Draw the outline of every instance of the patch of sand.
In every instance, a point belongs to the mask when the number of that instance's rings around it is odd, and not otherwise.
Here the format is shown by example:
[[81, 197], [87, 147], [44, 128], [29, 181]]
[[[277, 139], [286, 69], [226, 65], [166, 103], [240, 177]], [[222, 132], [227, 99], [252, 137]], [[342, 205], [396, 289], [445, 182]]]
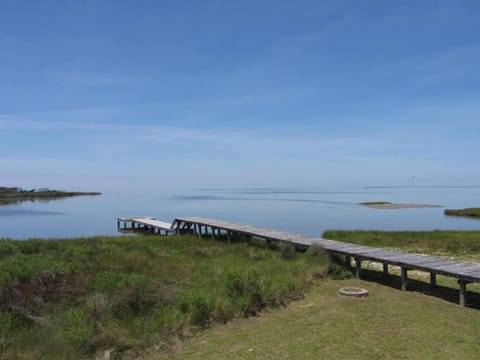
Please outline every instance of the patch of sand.
[[398, 209], [417, 208], [438, 208], [443, 207], [442, 205], [420, 204], [413, 204], [391, 203], [387, 203], [385, 204], [360, 204], [362, 205], [370, 208], [381, 209]]

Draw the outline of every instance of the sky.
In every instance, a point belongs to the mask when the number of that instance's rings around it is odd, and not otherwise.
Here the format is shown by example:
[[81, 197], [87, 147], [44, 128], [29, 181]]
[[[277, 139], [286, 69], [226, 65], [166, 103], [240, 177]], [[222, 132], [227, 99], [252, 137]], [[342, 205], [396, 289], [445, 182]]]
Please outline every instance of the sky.
[[479, 147], [480, 125], [480, 8], [479, 0], [327, 1], [249, 1], [90, 0], [74, 1], [0, 0], [0, 185], [101, 191], [133, 189], [191, 188], [377, 186], [480, 185]]

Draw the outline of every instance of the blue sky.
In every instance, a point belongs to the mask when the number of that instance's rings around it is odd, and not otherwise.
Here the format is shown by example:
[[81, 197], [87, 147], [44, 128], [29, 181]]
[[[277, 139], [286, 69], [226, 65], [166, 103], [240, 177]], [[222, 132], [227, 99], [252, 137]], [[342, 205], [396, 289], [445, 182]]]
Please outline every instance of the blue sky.
[[478, 0], [446, 1], [206, 1], [30, 1], [0, 0], [0, 183], [13, 186], [103, 190], [142, 187], [146, 188], [265, 187], [302, 187], [396, 185], [470, 185], [479, 183], [478, 147], [480, 132], [480, 4]]

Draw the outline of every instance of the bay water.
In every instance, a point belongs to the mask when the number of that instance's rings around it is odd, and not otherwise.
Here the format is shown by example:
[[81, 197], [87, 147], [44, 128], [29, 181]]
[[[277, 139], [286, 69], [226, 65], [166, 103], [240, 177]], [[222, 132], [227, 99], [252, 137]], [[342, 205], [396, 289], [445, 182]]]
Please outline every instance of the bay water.
[[[398, 187], [376, 186], [364, 187], [285, 188], [198, 189], [194, 190], [124, 191], [105, 192], [99, 196], [83, 196], [47, 201], [27, 201], [16, 204], [0, 206], [0, 238], [22, 239], [35, 238], [63, 238], [95, 236], [118, 235], [116, 218], [122, 216], [152, 216], [171, 223], [175, 217], [194, 216], [206, 217], [267, 227], [319, 237], [326, 229], [349, 230], [480, 230], [480, 220], [460, 217], [450, 217], [443, 214], [444, 208], [480, 207], [480, 186], [460, 187], [449, 186], [441, 187]], [[437, 208], [380, 209], [369, 208], [358, 204], [371, 201], [387, 201], [398, 203], [442, 205]]]

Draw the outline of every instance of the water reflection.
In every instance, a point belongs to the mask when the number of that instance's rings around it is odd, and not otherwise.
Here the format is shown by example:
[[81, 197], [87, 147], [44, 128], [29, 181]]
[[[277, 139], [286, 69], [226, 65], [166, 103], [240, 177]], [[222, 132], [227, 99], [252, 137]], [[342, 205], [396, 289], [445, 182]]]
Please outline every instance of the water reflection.
[[30, 198], [26, 197], [22, 198], [2, 199], [0, 201], [0, 206], [5, 205], [17, 205], [25, 202], [36, 203], [34, 202], [43, 203], [48, 203], [54, 201], [64, 200], [64, 199], [70, 197], [68, 196], [64, 196], [66, 197], [45, 198], [34, 197]]
[[[38, 216], [59, 215], [66, 215], [66, 213], [64, 212], [55, 211], [41, 210], [33, 210], [17, 208], [0, 208], [0, 217], [7, 216]], [[1, 233], [0, 236], [1, 238]]]

